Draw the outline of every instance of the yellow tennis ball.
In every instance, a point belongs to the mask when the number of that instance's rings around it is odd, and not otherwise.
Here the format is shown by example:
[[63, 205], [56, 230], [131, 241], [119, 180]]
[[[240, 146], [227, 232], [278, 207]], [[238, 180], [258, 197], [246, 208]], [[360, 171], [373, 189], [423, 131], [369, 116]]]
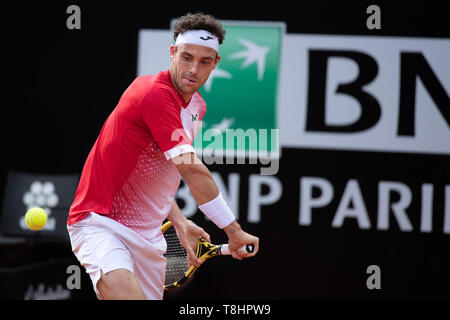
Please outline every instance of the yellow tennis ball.
[[40, 230], [44, 227], [47, 222], [47, 215], [44, 209], [43, 209], [39, 207], [35, 207], [28, 210], [25, 216], [25, 221], [27, 226], [32, 230]]

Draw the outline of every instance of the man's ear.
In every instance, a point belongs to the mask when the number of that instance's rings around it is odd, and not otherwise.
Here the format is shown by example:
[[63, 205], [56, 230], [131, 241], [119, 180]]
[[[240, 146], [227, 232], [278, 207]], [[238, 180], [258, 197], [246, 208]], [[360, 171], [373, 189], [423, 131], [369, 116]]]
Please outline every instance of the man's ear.
[[176, 51], [176, 47], [173, 45], [171, 45], [170, 48], [170, 56], [172, 60], [175, 58]]
[[221, 58], [221, 56], [217, 55], [215, 63], [217, 65], [215, 66], [216, 68]]

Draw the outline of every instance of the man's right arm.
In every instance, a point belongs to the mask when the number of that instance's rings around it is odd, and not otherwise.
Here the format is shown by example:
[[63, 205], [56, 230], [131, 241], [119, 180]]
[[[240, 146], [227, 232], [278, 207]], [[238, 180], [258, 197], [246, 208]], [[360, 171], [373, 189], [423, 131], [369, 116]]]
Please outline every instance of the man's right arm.
[[198, 205], [200, 206], [214, 199], [219, 195], [219, 191], [208, 169], [194, 153], [184, 153], [171, 159], [175, 165], [180, 174], [188, 185], [191, 193]]
[[[220, 200], [221, 196], [214, 180], [213, 179], [209, 170], [194, 153], [185, 153], [171, 159], [172, 163], [176, 166], [181, 175], [188, 186], [192, 195], [199, 206], [200, 210], [208, 215], [206, 211], [217, 211], [212, 213], [222, 213], [223, 205], [231, 212], [224, 201]], [[218, 219], [226, 218], [225, 223], [221, 228], [225, 231], [229, 239], [229, 246], [233, 257], [240, 260], [250, 255], [238, 251], [239, 248], [248, 244], [255, 244], [255, 249], [253, 255], [257, 253], [259, 246], [259, 238], [249, 234], [243, 230], [234, 218], [229, 219], [226, 215]], [[217, 205], [217, 210], [213, 207]]]

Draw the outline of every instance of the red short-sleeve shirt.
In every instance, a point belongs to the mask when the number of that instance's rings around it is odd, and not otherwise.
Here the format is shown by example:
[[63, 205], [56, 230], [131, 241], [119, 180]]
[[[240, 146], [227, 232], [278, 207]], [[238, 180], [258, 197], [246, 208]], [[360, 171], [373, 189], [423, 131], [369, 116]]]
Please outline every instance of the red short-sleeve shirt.
[[73, 224], [85, 218], [91, 211], [105, 215], [131, 228], [147, 238], [151, 238], [158, 233], [159, 227], [168, 214], [180, 182], [180, 176], [176, 168], [169, 159], [183, 153], [194, 152], [192, 144], [206, 110], [206, 103], [197, 91], [188, 103], [178, 94], [172, 82], [169, 70], [150, 76], [143, 76], [136, 78], [123, 94], [118, 104], [106, 121], [85, 163], [74, 201], [70, 209], [67, 224]]

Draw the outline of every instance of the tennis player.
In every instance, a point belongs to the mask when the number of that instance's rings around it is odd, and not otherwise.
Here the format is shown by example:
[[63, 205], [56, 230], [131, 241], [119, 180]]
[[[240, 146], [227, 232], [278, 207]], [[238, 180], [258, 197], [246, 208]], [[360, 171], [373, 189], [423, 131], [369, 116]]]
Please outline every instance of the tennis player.
[[[198, 90], [206, 81], [220, 60], [219, 49], [225, 33], [220, 22], [211, 16], [203, 14], [187, 14], [179, 19], [174, 28], [175, 45], [170, 46], [171, 68], [154, 75], [138, 77], [125, 91], [116, 107], [107, 119], [86, 161], [67, 221], [72, 250], [91, 278], [98, 299], [162, 299], [166, 261], [163, 255], [166, 249], [166, 244], [160, 228], [163, 221], [167, 218], [174, 224], [179, 238], [187, 252], [190, 265], [199, 266], [202, 262], [195, 255], [194, 249], [200, 235], [210, 241], [209, 236], [203, 229], [184, 217], [174, 199], [182, 177], [187, 184], [201, 211], [227, 234], [232, 257], [240, 260], [253, 255], [258, 251], [259, 239], [242, 230], [218, 189], [208, 169], [195, 154], [192, 144], [206, 110], [206, 105]], [[251, 243], [255, 245], [254, 254], [242, 253], [236, 249]]]

